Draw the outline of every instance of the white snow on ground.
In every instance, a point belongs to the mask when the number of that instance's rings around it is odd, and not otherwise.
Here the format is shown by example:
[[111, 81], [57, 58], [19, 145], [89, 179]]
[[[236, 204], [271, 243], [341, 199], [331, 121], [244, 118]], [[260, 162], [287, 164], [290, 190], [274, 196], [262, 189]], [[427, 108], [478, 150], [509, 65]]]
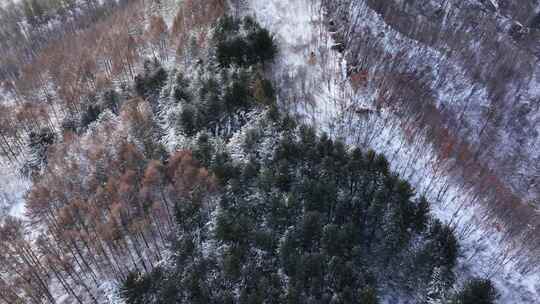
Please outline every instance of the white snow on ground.
[[499, 4], [498, 4], [497, 0], [489, 0], [493, 6], [493, 7], [497, 9], [499, 8]]
[[454, 176], [445, 172], [453, 164], [439, 160], [423, 133], [405, 129], [397, 117], [386, 111], [376, 114], [358, 114], [352, 109], [372, 109], [370, 93], [361, 91], [354, 93], [346, 79], [344, 72], [346, 64], [340, 54], [329, 50], [333, 43], [324, 29], [319, 0], [250, 0], [250, 10], [261, 23], [275, 33], [280, 46], [281, 57], [275, 65], [274, 76], [279, 88], [284, 88], [280, 97], [280, 103], [290, 111], [304, 115], [305, 121], [313, 124], [321, 130], [364, 148], [371, 148], [386, 155], [390, 162], [392, 169], [408, 180], [416, 188], [418, 193], [426, 196], [433, 203], [433, 214], [454, 227], [462, 245], [462, 255], [457, 273], [460, 282], [471, 276], [487, 277], [493, 280], [502, 295], [499, 303], [540, 303], [540, 275], [534, 270], [520, 274], [517, 256], [520, 247], [509, 240], [505, 240], [494, 224], [486, 223], [481, 205], [482, 197], [463, 187]]
[[0, 0], [0, 7], [4, 7], [8, 5], [12, 2], [16, 2], [19, 0], [15, 1], [11, 0], [12, 1], [8, 0]]
[[0, 220], [4, 214], [8, 214], [12, 216], [20, 217], [24, 217], [24, 196], [30, 187], [31, 186], [31, 182], [17, 173], [17, 168], [4, 162], [4, 160], [0, 158]]

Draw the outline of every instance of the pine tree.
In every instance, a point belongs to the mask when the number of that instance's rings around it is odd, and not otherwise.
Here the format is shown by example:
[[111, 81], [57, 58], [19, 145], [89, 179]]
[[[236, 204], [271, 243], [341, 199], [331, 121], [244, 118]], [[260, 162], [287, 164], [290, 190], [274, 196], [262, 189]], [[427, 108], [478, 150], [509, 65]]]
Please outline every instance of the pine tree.
[[181, 131], [188, 136], [192, 136], [199, 130], [198, 123], [198, 114], [196, 108], [190, 104], [186, 104], [183, 108], [180, 114], [179, 121], [179, 126]]
[[112, 112], [117, 115], [119, 114], [120, 106], [120, 97], [117, 92], [113, 89], [109, 90], [108, 90], [103, 93], [101, 102], [104, 108], [108, 109]]
[[55, 143], [56, 139], [56, 135], [53, 130], [47, 128], [43, 128], [38, 132], [30, 132], [28, 136], [29, 136], [28, 147], [30, 151], [30, 159], [25, 165], [24, 170], [27, 174], [31, 175], [38, 174], [46, 165], [48, 161], [48, 148]]
[[151, 294], [154, 290], [154, 284], [152, 276], [148, 275], [144, 275], [140, 273], [135, 272], [131, 272], [123, 283], [120, 289], [120, 293], [127, 304], [145, 304], [149, 303], [151, 298]]
[[466, 283], [464, 287], [458, 294], [454, 302], [456, 304], [495, 304], [498, 298], [500, 297], [492, 282], [488, 279], [481, 279], [475, 278]]
[[179, 102], [187, 102], [187, 103], [191, 102], [192, 98], [190, 91], [190, 84], [188, 79], [186, 79], [182, 73], [178, 73], [176, 77], [175, 86], [173, 95], [176, 101]]
[[259, 63], [264, 65], [269, 62], [273, 61], [278, 52], [278, 49], [273, 37], [267, 29], [261, 28], [257, 30], [248, 34], [247, 38], [251, 53], [251, 57], [248, 61], [252, 66]]
[[193, 154], [196, 159], [201, 162], [201, 164], [208, 168], [211, 165], [212, 157], [214, 153], [214, 149], [210, 141], [209, 135], [206, 133], [201, 133], [197, 140], [197, 144], [193, 151]]

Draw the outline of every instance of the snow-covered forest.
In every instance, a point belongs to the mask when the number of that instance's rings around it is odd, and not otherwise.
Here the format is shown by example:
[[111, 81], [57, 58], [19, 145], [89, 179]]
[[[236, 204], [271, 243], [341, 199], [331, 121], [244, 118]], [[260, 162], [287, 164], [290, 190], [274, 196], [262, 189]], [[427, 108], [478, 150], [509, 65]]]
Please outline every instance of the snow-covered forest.
[[511, 1], [291, 0], [24, 0], [0, 2], [0, 303], [108, 303], [112, 304], [195, 303], [412, 303], [433, 304], [540, 303], [540, 219], [537, 211], [540, 194], [540, 117], [537, 67], [540, 6], [532, 1], [520, 6]]

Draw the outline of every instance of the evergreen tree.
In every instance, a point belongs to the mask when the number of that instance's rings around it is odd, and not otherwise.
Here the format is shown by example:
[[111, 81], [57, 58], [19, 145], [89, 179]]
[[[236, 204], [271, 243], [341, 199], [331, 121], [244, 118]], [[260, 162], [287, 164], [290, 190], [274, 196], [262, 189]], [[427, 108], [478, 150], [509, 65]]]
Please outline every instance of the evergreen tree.
[[209, 135], [206, 133], [201, 133], [198, 138], [196, 146], [193, 152], [194, 157], [201, 162], [201, 164], [205, 166], [206, 167], [210, 167], [214, 150], [213, 146], [211, 145]]
[[111, 89], [104, 92], [102, 98], [102, 107], [105, 109], [109, 109], [113, 113], [117, 115], [119, 114], [120, 106], [120, 97], [117, 92], [113, 89]]
[[173, 95], [176, 101], [179, 102], [181, 101], [189, 103], [192, 99], [192, 97], [190, 91], [190, 84], [188, 79], [186, 79], [182, 73], [178, 73], [176, 77], [175, 86]]
[[165, 84], [167, 80], [168, 76], [167, 72], [159, 63], [156, 58], [154, 61], [146, 60], [144, 64], [144, 73], [136, 75], [134, 81], [134, 87], [137, 94], [141, 97], [154, 99], [157, 98], [161, 89]]
[[28, 136], [29, 136], [28, 147], [30, 151], [30, 158], [24, 166], [22, 170], [25, 175], [32, 176], [39, 174], [46, 165], [48, 161], [48, 148], [55, 143], [56, 139], [56, 135], [52, 129], [48, 128], [43, 128], [38, 132], [31, 131]]
[[458, 294], [454, 302], [456, 304], [494, 304], [499, 297], [499, 295], [492, 283], [489, 279], [471, 279]]
[[[140, 273], [136, 272], [130, 272], [120, 288], [120, 294], [127, 304], [146, 304], [150, 302], [153, 296], [154, 291], [155, 293], [154, 279], [152, 275], [144, 275]], [[159, 280], [159, 276], [156, 276], [155, 280]], [[156, 270], [155, 273], [159, 273]]]
[[245, 75], [238, 75], [234, 81], [233, 80], [232, 86], [226, 89], [224, 97], [224, 101], [226, 108], [229, 113], [232, 113], [235, 109], [248, 106], [250, 101], [250, 92], [249, 92], [246, 80], [247, 80]]
[[83, 130], [87, 128], [89, 124], [90, 124], [98, 119], [98, 118], [101, 113], [101, 108], [96, 104], [91, 104], [87, 105], [86, 109], [82, 114], [81, 119], [80, 126]]
[[437, 220], [435, 220], [430, 228], [430, 239], [432, 240], [429, 244], [429, 249], [431, 253], [436, 252], [437, 254], [433, 256], [436, 257], [435, 265], [439, 266], [443, 266], [451, 270], [455, 265], [457, 261], [459, 246], [454, 234], [452, 230], [449, 226], [443, 225]]
[[190, 104], [186, 104], [183, 108], [180, 114], [179, 121], [179, 125], [180, 129], [184, 134], [188, 136], [192, 136], [199, 130], [197, 112], [196, 108]]
[[268, 30], [263, 28], [262, 28], [250, 33], [247, 37], [248, 43], [252, 55], [250, 56], [249, 63], [254, 65], [255, 64], [260, 63], [264, 65], [265, 63], [270, 62], [274, 59], [278, 52], [277, 46], [272, 36]]

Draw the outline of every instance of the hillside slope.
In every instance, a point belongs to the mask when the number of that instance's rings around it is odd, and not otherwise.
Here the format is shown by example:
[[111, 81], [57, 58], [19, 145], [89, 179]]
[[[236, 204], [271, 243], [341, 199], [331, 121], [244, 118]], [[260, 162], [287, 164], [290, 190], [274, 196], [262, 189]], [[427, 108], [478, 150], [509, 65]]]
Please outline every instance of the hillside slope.
[[[434, 1], [410, 2], [397, 0], [385, 1], [339, 1], [339, 6], [352, 12], [345, 20], [333, 15], [337, 24], [344, 25], [348, 32], [344, 38], [348, 49], [347, 58], [354, 68], [368, 71], [371, 78], [385, 78], [387, 74], [408, 76], [398, 84], [416, 87], [415, 101], [409, 101], [414, 98], [394, 83], [392, 90], [401, 96], [400, 102], [413, 104], [416, 108], [412, 113], [437, 116], [423, 119], [431, 127], [444, 126], [459, 143], [467, 144], [474, 159], [493, 170], [513, 192], [525, 200], [536, 201], [539, 196], [539, 176], [540, 138], [538, 132], [540, 121], [539, 105], [540, 91], [539, 69], [537, 64], [539, 53], [538, 37], [540, 33], [535, 15], [538, 4], [523, 3], [518, 6], [509, 4], [505, 1], [498, 5], [493, 1]], [[377, 66], [376, 62], [385, 56], [392, 56], [391, 64]], [[380, 19], [379, 25], [370, 21]], [[434, 108], [428, 110], [426, 104]]]
[[[534, 203], [538, 195], [538, 137], [540, 88], [536, 84], [536, 4], [529, 2], [521, 6], [506, 1], [246, 0], [154, 0], [122, 1], [48, 1], [46, 14], [35, 8], [0, 11], [1, 35], [0, 51], [6, 54], [0, 64], [0, 303], [123, 303], [154, 303], [161, 296], [171, 296], [167, 302], [213, 303], [297, 300], [348, 303], [363, 296], [386, 303], [435, 302], [459, 294], [473, 277], [492, 280], [502, 295], [499, 303], [540, 303], [540, 221]], [[64, 12], [70, 25], [51, 42], [41, 36], [64, 26], [60, 21]], [[76, 5], [88, 6], [88, 16]]]
[[[345, 138], [348, 142], [370, 147], [388, 156], [392, 168], [411, 181], [418, 191], [437, 203], [435, 214], [454, 226], [465, 246], [462, 258], [463, 266], [460, 271], [464, 275], [483, 275], [493, 279], [503, 294], [501, 303], [538, 303], [539, 279], [535, 272], [535, 254], [522, 246], [521, 235], [511, 237], [504, 225], [491, 217], [489, 208], [484, 207], [491, 201], [488, 195], [479, 193], [458, 174], [451, 170], [456, 162], [440, 156], [438, 148], [429, 137], [429, 129], [416, 128], [411, 118], [394, 111], [391, 107], [383, 107], [377, 104], [379, 90], [372, 89], [379, 83], [369, 79], [360, 84], [351, 83], [348, 72], [350, 56], [344, 57], [330, 36], [324, 17], [324, 9], [318, 1], [254, 1], [250, 3], [252, 11], [262, 23], [276, 33], [283, 53], [283, 60], [277, 63], [276, 81], [291, 89], [280, 91], [281, 105], [292, 112], [302, 114], [307, 122], [311, 122], [322, 131], [326, 131], [339, 138]], [[372, 32], [361, 38], [381, 44], [382, 51], [397, 52], [392, 44], [407, 40], [410, 45], [420, 44], [405, 37], [401, 38], [385, 33], [393, 31], [378, 14], [365, 8], [371, 14], [362, 16], [356, 24], [359, 31], [370, 28]], [[423, 66], [427, 58], [439, 59], [437, 51], [425, 50], [416, 54], [401, 54], [402, 58], [399, 62], [385, 61], [383, 57], [377, 61], [364, 63], [364, 69], [374, 69], [380, 66], [391, 65]], [[345, 6], [332, 12], [353, 11], [354, 6]], [[453, 82], [435, 78], [437, 82], [445, 85]], [[354, 1], [359, 7], [367, 7], [363, 1]], [[381, 53], [373, 51], [371, 60]], [[453, 91], [462, 92], [457, 84]], [[361, 49], [366, 45], [358, 43], [357, 47]], [[410, 93], [420, 93], [413, 89]], [[538, 150], [530, 149], [533, 154]]]

